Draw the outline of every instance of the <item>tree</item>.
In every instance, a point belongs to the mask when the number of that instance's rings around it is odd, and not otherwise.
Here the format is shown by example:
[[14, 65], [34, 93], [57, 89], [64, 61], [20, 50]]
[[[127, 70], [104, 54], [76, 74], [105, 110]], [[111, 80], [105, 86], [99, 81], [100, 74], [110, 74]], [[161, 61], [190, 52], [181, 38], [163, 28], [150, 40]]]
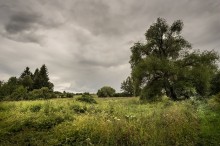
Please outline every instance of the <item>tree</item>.
[[44, 87], [48, 87], [49, 85], [49, 79], [48, 72], [47, 68], [45, 64], [43, 64], [40, 69], [39, 74], [41, 82], [41, 86]]
[[29, 76], [32, 77], [33, 75], [31, 72], [29, 67], [26, 67], [24, 71], [21, 73], [20, 77], [22, 80], [25, 76]]
[[183, 22], [179, 20], [175, 21], [170, 27], [165, 20], [159, 17], [156, 22], [146, 31], [145, 35], [147, 43], [143, 44], [138, 42], [134, 44], [134, 45], [131, 49], [132, 54], [130, 58], [130, 62], [132, 71], [132, 78], [134, 79], [134, 83], [135, 91], [141, 90], [141, 99], [155, 99], [156, 97], [160, 97], [164, 93], [169, 97], [174, 100], [178, 100], [180, 98], [189, 98], [193, 94], [197, 93], [201, 95], [207, 95], [209, 87], [209, 82], [213, 74], [216, 69], [216, 63], [218, 56], [216, 52], [212, 51], [206, 51], [201, 53], [196, 51], [192, 52], [190, 43], [187, 41], [180, 35], [183, 28]]
[[50, 82], [49, 81], [49, 77], [47, 68], [45, 64], [44, 63], [40, 69], [39, 74], [41, 83], [41, 87], [47, 87], [51, 90], [53, 90], [53, 86], [55, 86]]
[[41, 87], [41, 81], [39, 71], [39, 69], [37, 68], [34, 73], [33, 78], [33, 89], [40, 89]]
[[97, 93], [98, 97], [113, 97], [115, 93], [115, 89], [112, 89], [114, 88], [107, 86], [102, 87], [101, 89], [99, 89]]
[[121, 83], [121, 89], [125, 95], [132, 96], [134, 95], [134, 84], [132, 79], [129, 75], [129, 77], [127, 77], [127, 79]]
[[54, 85], [49, 81], [48, 69], [47, 68], [45, 64], [41, 66], [40, 70], [37, 68], [34, 73], [33, 78], [34, 83], [33, 84], [33, 88], [36, 89], [41, 89], [43, 87], [47, 87], [51, 90], [53, 90]]
[[32, 80], [33, 76], [32, 72], [31, 72], [29, 67], [26, 67], [25, 69], [21, 74], [19, 78], [19, 80], [21, 84], [22, 85], [28, 89], [28, 90], [32, 90], [33, 84], [33, 78]]
[[28, 91], [32, 90], [33, 86], [33, 81], [31, 76], [30, 75], [26, 75], [26, 77], [25, 75], [21, 81], [21, 83], [25, 88], [26, 86], [27, 90], [30, 90]]

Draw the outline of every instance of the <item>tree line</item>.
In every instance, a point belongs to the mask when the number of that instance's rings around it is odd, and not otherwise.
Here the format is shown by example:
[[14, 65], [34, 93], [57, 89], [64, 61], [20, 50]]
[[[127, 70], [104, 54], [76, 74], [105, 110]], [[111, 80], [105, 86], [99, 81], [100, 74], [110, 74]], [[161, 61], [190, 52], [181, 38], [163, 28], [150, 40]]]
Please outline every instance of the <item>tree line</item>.
[[3, 100], [15, 100], [30, 99], [43, 98], [47, 98], [52, 96], [54, 84], [49, 81], [49, 75], [48, 70], [45, 64], [43, 65], [42, 65], [40, 69], [37, 68], [34, 72], [34, 73], [31, 72], [29, 67], [26, 67], [19, 77], [10, 77], [7, 82], [1, 81], [0, 82], [0, 99]]

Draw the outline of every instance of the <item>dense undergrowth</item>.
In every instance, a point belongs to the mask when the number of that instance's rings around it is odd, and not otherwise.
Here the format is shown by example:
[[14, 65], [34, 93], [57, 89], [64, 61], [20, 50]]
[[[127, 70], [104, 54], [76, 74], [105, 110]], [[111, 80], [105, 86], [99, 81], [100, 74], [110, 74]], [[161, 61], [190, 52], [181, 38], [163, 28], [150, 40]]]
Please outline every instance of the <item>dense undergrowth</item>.
[[203, 101], [189, 100], [174, 102], [164, 98], [163, 101], [148, 103], [141, 103], [138, 98], [104, 98], [106, 99], [95, 98], [97, 104], [82, 102], [76, 98], [71, 98], [67, 99], [57, 99], [33, 101], [18, 101], [14, 102], [10, 101], [0, 103], [0, 145], [4, 146], [11, 145], [75, 145], [79, 146], [92, 145], [132, 146], [147, 145], [182, 145], [220, 145], [220, 104], [215, 99], [211, 99]]

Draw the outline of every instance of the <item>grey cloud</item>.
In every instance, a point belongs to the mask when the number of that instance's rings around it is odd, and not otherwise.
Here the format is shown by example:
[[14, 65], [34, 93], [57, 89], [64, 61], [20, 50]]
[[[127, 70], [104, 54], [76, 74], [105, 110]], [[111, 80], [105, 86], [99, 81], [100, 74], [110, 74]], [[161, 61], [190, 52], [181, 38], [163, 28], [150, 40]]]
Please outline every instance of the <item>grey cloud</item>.
[[19, 33], [24, 31], [28, 31], [34, 27], [35, 23], [37, 23], [38, 19], [39, 19], [39, 15], [35, 14], [29, 14], [22, 12], [16, 14], [11, 17], [9, 22], [8, 23], [5, 27], [6, 31], [9, 33], [14, 34]]
[[[42, 9], [43, 5], [37, 1], [32, 1], [32, 0], [25, 2], [22, 0], [18, 0], [17, 3], [13, 3], [15, 2], [8, 0], [10, 1], [0, 2], [0, 4], [2, 8], [0, 11], [0, 17], [2, 21], [0, 25], [0, 28], [3, 27], [1, 31], [0, 32], [1, 35], [9, 39], [20, 42], [31, 42], [41, 44], [44, 42], [45, 36], [46, 35], [42, 34], [44, 30], [49, 30], [55, 28], [57, 28], [65, 23], [65, 21], [63, 17], [59, 12], [55, 11], [51, 11], [51, 13], [46, 13], [44, 12], [48, 10], [46, 9]], [[51, 16], [55, 16], [55, 19], [52, 17]]]

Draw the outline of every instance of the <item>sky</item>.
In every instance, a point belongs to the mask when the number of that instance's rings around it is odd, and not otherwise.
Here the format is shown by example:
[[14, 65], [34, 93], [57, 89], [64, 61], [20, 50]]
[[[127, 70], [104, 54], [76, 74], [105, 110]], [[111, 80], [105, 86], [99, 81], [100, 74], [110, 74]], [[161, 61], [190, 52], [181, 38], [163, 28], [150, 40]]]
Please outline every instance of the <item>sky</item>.
[[96, 93], [98, 89], [104, 86], [110, 86], [115, 88], [119, 93], [121, 82], [129, 76], [131, 71], [129, 62], [130, 54], [130, 48], [134, 43], [145, 39], [144, 35], [146, 31], [156, 20], [159, 17], [166, 19], [169, 24], [176, 20], [182, 20], [184, 24], [184, 28], [182, 34], [192, 45], [193, 49], [208, 50], [214, 50], [220, 52], [220, 0], [122, 0], [0, 0], [0, 80], [7, 81], [10, 76], [19, 76], [26, 66], [30, 67], [33, 73], [36, 68], [40, 68], [44, 63], [48, 68], [50, 80], [55, 85], [54, 89], [58, 91], [81, 92], [91, 92]]

